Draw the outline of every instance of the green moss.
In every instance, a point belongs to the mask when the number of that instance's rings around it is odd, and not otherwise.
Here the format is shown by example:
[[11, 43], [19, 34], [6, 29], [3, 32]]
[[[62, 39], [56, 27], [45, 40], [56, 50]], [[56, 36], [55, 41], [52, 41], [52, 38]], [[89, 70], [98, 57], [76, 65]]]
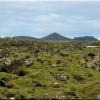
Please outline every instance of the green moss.
[[[85, 60], [84, 55], [86, 56], [90, 53], [94, 53], [95, 55], [100, 56], [100, 48], [85, 48], [84, 46], [92, 43], [90, 42], [74, 42], [63, 42], [65, 41], [59, 42], [52, 42], [32, 41], [27, 41], [5, 40], [0, 40], [3, 45], [0, 46], [0, 52], [2, 55], [1, 59], [10, 59], [11, 63], [7, 65], [6, 66], [1, 64], [0, 67], [0, 80], [1, 84], [0, 89], [0, 99], [4, 99], [3, 98], [7, 99], [11, 97], [13, 97], [17, 99], [78, 99], [76, 98], [81, 99], [96, 98], [96, 94], [100, 94], [100, 71], [89, 67], [86, 68], [80, 63]], [[61, 80], [61, 78], [65, 78], [66, 76], [66, 80]], [[3, 50], [5, 53], [5, 55], [2, 54]], [[53, 85], [55, 85], [55, 84], [60, 86], [57, 87]], [[3, 63], [3, 60], [1, 60], [1, 63]], [[98, 63], [99, 66], [99, 61], [95, 63]], [[27, 62], [29, 63], [31, 64], [27, 64]], [[87, 60], [90, 61], [90, 59]]]

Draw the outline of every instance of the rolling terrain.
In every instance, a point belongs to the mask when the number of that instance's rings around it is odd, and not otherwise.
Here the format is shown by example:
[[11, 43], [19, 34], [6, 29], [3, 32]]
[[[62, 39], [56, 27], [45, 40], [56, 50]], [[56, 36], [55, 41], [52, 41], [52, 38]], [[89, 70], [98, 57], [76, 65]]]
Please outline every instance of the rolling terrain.
[[90, 36], [76, 37], [73, 39], [63, 36], [56, 32], [52, 33], [46, 36], [41, 38], [37, 38], [29, 36], [17, 36], [13, 37], [14, 39], [19, 40], [39, 40], [52, 41], [81, 41], [79, 40], [86, 41], [84, 40], [91, 41], [89, 40], [94, 41], [98, 39], [94, 38], [96, 37]]
[[77, 37], [73, 39], [76, 40], [84, 40], [82, 41], [87, 40], [89, 41], [98, 40], [92, 36], [85, 36], [83, 37]]
[[58, 42], [38, 41], [21, 40], [11, 39], [0, 39], [0, 99], [12, 99], [10, 98], [17, 99], [37, 99], [35, 100], [42, 99], [54, 99], [58, 100], [69, 99], [98, 99], [100, 96], [100, 48], [88, 48], [85, 46], [90, 45], [100, 45], [100, 41], [80, 41]]

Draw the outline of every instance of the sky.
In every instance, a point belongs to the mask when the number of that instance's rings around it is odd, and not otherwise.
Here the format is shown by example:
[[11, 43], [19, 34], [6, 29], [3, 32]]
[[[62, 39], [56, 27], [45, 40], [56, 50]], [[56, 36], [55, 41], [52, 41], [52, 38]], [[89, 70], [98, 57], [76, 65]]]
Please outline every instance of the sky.
[[95, 1], [85, 0], [87, 1], [79, 0], [70, 0], [72, 1], [64, 0], [36, 0], [32, 1], [32, 0], [27, 1], [21, 0], [23, 1], [10, 1], [6, 0], [2, 1], [0, 0], [0, 37], [4, 37], [21, 36], [31, 36], [36, 37], [38, 38], [43, 37], [54, 32], [56, 32], [64, 36], [71, 38], [82, 36], [93, 36], [99, 39], [100, 39], [100, 2], [99, 0]]

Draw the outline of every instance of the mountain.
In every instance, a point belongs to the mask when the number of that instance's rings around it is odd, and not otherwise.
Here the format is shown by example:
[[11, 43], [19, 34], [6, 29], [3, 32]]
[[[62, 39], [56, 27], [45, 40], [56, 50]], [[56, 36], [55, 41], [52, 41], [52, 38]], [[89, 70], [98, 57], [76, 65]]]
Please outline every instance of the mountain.
[[29, 36], [17, 36], [13, 37], [14, 39], [21, 40], [46, 40], [57, 41], [61, 41], [65, 40], [63, 41], [68, 40], [75, 40], [75, 41], [79, 40], [80, 42], [80, 40], [85, 41], [83, 40], [87, 40], [91, 41], [89, 40], [94, 41], [98, 39], [94, 38], [96, 37], [90, 36], [76, 37], [73, 39], [68, 38], [61, 35], [55, 32], [51, 34], [42, 38], [37, 38]]
[[75, 37], [74, 40], [93, 40], [91, 41], [96, 40], [97, 40], [95, 37], [91, 36], [85, 36], [83, 37]]
[[37, 40], [37, 38], [29, 36], [16, 36], [12, 38], [15, 38], [13, 39], [22, 40]]
[[41, 40], [70, 40], [70, 38], [65, 37], [55, 32], [45, 37], [41, 38]]

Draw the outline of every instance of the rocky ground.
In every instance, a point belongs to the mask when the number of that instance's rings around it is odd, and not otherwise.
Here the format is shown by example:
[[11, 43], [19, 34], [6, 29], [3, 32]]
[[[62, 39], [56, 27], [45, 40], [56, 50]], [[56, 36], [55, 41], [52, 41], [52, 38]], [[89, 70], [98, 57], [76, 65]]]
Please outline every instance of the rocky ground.
[[3, 41], [0, 41], [0, 99], [62, 99], [100, 99], [100, 48], [86, 48], [86, 44], [78, 42], [74, 43], [66, 42], [48, 42], [30, 41], [32, 42], [26, 41], [5, 40], [1, 40]]

